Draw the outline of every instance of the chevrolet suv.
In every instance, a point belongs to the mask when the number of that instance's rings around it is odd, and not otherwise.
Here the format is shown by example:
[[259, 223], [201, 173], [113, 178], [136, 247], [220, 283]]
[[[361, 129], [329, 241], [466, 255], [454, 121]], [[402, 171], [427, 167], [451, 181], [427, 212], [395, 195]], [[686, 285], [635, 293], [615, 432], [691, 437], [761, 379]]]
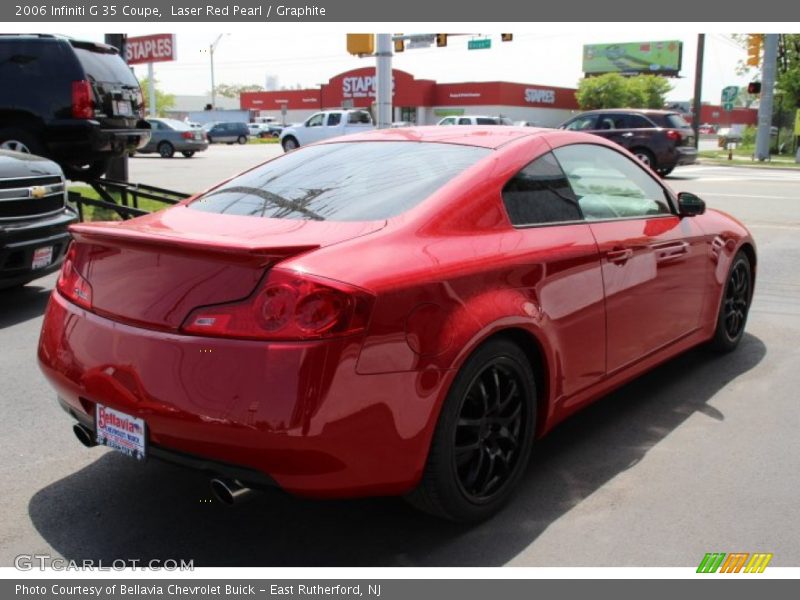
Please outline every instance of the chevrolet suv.
[[111, 158], [135, 151], [149, 140], [149, 126], [142, 118], [144, 105], [139, 83], [114, 47], [99, 43], [79, 41], [61, 36], [42, 34], [0, 34], [0, 148], [45, 156], [59, 163], [69, 179], [91, 180], [105, 174]]
[[590, 133], [595, 134], [615, 142], [630, 151], [641, 161], [662, 176], [667, 176], [677, 166], [696, 163], [697, 155], [694, 131], [678, 112], [661, 110], [637, 109], [600, 109], [581, 113], [562, 124], [561, 129]]

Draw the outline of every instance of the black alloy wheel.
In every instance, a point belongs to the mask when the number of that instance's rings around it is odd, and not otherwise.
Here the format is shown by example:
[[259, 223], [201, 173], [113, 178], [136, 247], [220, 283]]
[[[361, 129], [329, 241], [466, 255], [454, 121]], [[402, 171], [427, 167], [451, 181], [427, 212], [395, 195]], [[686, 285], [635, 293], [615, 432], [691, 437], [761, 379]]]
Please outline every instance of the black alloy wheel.
[[502, 358], [497, 358], [486, 365], [473, 381], [465, 396], [457, 422], [454, 439], [454, 463], [462, 493], [475, 503], [490, 501], [507, 481], [520, 457], [521, 436], [525, 434], [525, 403], [522, 395], [524, 387], [521, 376], [514, 367]]
[[722, 352], [729, 352], [737, 347], [743, 335], [752, 299], [753, 286], [751, 265], [746, 255], [740, 251], [733, 259], [723, 293], [715, 333], [710, 345], [715, 350]]

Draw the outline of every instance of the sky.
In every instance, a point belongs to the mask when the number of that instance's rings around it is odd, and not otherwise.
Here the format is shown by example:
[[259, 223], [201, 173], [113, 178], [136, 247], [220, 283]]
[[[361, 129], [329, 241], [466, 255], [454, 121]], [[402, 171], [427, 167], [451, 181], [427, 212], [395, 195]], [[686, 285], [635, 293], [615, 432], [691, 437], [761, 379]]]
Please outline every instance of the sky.
[[[498, 34], [491, 35], [492, 47], [487, 50], [467, 50], [468, 36], [450, 37], [447, 47], [410, 50], [393, 56], [393, 67], [409, 72], [417, 78], [448, 82], [499, 80], [574, 88], [582, 76], [581, 61], [583, 43], [611, 43], [674, 39], [683, 41], [683, 63], [680, 77], [671, 80], [674, 86], [667, 99], [688, 101], [693, 95], [697, 35], [682, 35], [675, 31], [647, 37], [629, 33], [548, 32], [545, 26], [538, 30], [517, 28], [512, 42], [500, 42]], [[350, 69], [374, 65], [374, 59], [353, 57], [346, 53], [344, 32], [318, 32], [302, 35], [293, 32], [234, 31], [222, 36], [214, 53], [216, 82], [228, 84], [265, 84], [267, 74], [276, 76], [280, 86], [315, 87], [337, 74]], [[174, 94], [207, 94], [211, 86], [208, 48], [217, 36], [212, 33], [177, 33], [178, 61], [156, 64], [155, 73], [161, 89]], [[736, 75], [737, 63], [745, 58], [745, 51], [731, 40], [730, 35], [713, 33], [706, 36], [703, 100], [718, 103], [722, 87], [730, 85], [746, 85], [750, 77]], [[146, 77], [146, 66], [136, 67], [137, 77]]]
[[[467, 50], [468, 36], [450, 38], [447, 48], [408, 50], [393, 57], [393, 68], [404, 70], [421, 79], [432, 79], [443, 83], [498, 80], [550, 86], [575, 87], [582, 76], [581, 61], [583, 44], [679, 40], [683, 42], [683, 59], [680, 77], [671, 79], [673, 86], [667, 100], [688, 101], [693, 95], [697, 32], [707, 32], [702, 101], [718, 104], [722, 87], [747, 84], [754, 76], [736, 74], [737, 64], [745, 58], [745, 50], [731, 40], [731, 33], [757, 30], [769, 32], [796, 29], [799, 24], [749, 23], [516, 23], [512, 24], [362, 23], [288, 23], [161, 23], [87, 23], [65, 30], [65, 24], [37, 24], [38, 31], [67, 34], [79, 38], [102, 40], [104, 32], [125, 32], [129, 34], [176, 33], [178, 61], [170, 63], [155, 63], [155, 74], [161, 90], [178, 95], [207, 95], [211, 89], [208, 46], [222, 33], [214, 54], [216, 83], [264, 85], [267, 75], [277, 76], [280, 86], [315, 87], [345, 70], [374, 65], [374, 59], [352, 57], [346, 53], [346, 34], [347, 30], [407, 32], [482, 31], [493, 39], [489, 50]], [[500, 30], [514, 33], [514, 41], [502, 43], [499, 38]], [[8, 29], [31, 30], [31, 24], [3, 24]], [[146, 77], [146, 66], [137, 66], [136, 73], [141, 80]]]

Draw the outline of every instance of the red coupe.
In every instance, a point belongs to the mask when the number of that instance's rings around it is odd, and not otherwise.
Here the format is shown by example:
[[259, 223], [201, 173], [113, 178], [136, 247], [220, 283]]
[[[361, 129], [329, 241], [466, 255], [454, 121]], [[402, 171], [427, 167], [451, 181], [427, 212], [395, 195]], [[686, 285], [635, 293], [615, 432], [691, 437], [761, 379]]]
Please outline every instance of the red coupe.
[[267, 162], [174, 207], [126, 222], [78, 224], [45, 318], [38, 353], [42, 369], [85, 445], [104, 444], [139, 459], [164, 459], [208, 472], [218, 498], [231, 503], [255, 489], [275, 486], [304, 497], [406, 496], [416, 507], [464, 522], [488, 517], [506, 501], [526, 469], [533, 443], [567, 416], [665, 360], [699, 344], [730, 352], [742, 338], [756, 275], [756, 247], [746, 227], [689, 193], [675, 194], [623, 148], [595, 136], [567, 131], [504, 127], [420, 128], [380, 130], [310, 145]]

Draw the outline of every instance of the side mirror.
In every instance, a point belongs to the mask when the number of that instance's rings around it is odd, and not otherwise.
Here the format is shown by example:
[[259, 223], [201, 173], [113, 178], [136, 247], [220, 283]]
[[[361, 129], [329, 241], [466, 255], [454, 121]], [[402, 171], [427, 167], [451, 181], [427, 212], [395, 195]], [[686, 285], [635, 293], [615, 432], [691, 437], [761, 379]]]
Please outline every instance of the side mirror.
[[687, 192], [680, 192], [678, 195], [678, 203], [679, 215], [689, 217], [704, 214], [706, 207], [705, 202], [697, 195]]

